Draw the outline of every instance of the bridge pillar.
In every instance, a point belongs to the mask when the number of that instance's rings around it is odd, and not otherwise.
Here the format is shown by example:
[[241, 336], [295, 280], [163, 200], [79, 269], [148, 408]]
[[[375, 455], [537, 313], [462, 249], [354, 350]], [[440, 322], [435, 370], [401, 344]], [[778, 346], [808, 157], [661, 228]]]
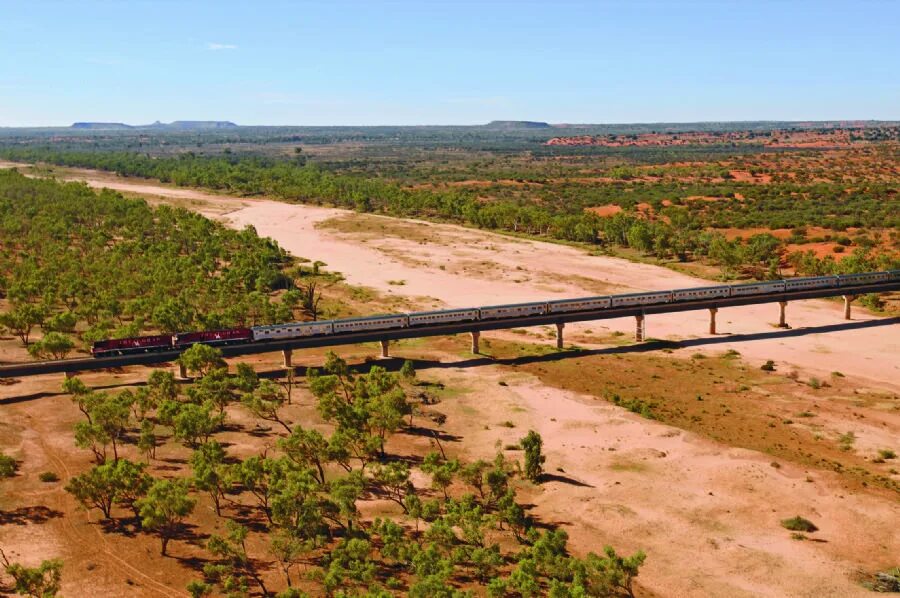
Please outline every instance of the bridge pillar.
[[786, 317], [786, 311], [787, 301], [780, 301], [779, 303], [780, 309], [780, 313], [779, 318], [778, 327], [783, 328], [787, 328]]
[[851, 320], [851, 302], [856, 299], [856, 295], [843, 295], [844, 305], [844, 320]]
[[188, 377], [186, 367], [181, 362], [176, 362], [176, 378], [181, 379], [187, 379]]
[[381, 345], [381, 357], [384, 358], [388, 358], [390, 357], [389, 352], [389, 341], [387, 340], [382, 340], [380, 341]]
[[562, 349], [564, 340], [563, 333], [564, 328], [565, 324], [561, 322], [556, 323], [556, 345], [557, 349]]
[[285, 349], [282, 351], [283, 355], [283, 366], [286, 370], [292, 368], [292, 349]]
[[716, 315], [719, 308], [709, 308], [710, 315], [709, 328], [709, 334], [714, 335], [717, 333], [716, 326]]
[[67, 379], [67, 380], [72, 378], [75, 377], [75, 373], [70, 371], [65, 371], [67, 372], [64, 372], [65, 379]]
[[480, 338], [480, 331], [471, 331], [471, 352], [474, 354], [480, 354], [479, 342]]
[[635, 339], [636, 342], [643, 342], [645, 337], [645, 316], [642, 314], [634, 316], [636, 320]]

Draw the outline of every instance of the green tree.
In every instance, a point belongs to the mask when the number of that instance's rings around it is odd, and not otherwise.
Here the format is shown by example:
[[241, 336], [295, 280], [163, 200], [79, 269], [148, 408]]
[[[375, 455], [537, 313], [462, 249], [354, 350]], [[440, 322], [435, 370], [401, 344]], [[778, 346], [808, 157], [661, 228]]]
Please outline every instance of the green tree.
[[227, 366], [224, 360], [220, 349], [204, 344], [194, 344], [182, 353], [176, 361], [188, 371], [195, 373], [201, 378], [213, 371]]
[[149, 489], [146, 496], [140, 499], [136, 503], [140, 516], [143, 529], [156, 532], [161, 540], [161, 554], [165, 556], [169, 541], [177, 534], [182, 520], [193, 512], [196, 501], [189, 494], [188, 482], [184, 480], [156, 480]]
[[18, 337], [24, 346], [28, 347], [31, 332], [34, 326], [41, 325], [46, 316], [46, 311], [43, 306], [27, 303], [14, 304], [8, 312], [0, 314], [0, 326], [7, 328], [14, 336]]
[[262, 380], [256, 388], [242, 398], [242, 404], [255, 416], [262, 419], [280, 424], [289, 434], [292, 432], [291, 427], [279, 416], [278, 411], [285, 403], [285, 395], [278, 385], [269, 380]]
[[264, 597], [270, 595], [266, 587], [261, 574], [257, 569], [254, 560], [249, 557], [246, 547], [246, 540], [249, 529], [231, 520], [226, 520], [226, 535], [222, 536], [212, 535], [207, 543], [207, 549], [214, 555], [224, 560], [224, 566], [229, 569], [229, 576], [250, 577], [259, 587]]
[[148, 462], [156, 456], [157, 437], [155, 433], [155, 426], [153, 422], [148, 419], [141, 420], [140, 432], [137, 445], [138, 449], [144, 454]]
[[36, 358], [53, 358], [59, 360], [63, 359], [74, 349], [75, 344], [69, 336], [58, 332], [48, 332], [38, 341], [28, 347], [29, 354]]
[[210, 403], [199, 405], [189, 403], [177, 404], [177, 409], [172, 416], [171, 421], [174, 437], [183, 441], [189, 446], [195, 449], [199, 442], [205, 442], [223, 425], [225, 414], [213, 415], [214, 406]]
[[520, 443], [525, 453], [525, 474], [527, 478], [533, 482], [538, 483], [543, 473], [543, 464], [545, 461], [545, 457], [542, 453], [542, 448], [543, 442], [541, 437], [537, 432], [530, 430]]
[[324, 466], [328, 457], [328, 442], [321, 433], [315, 430], [305, 429], [297, 424], [291, 431], [290, 436], [278, 439], [277, 446], [292, 461], [301, 468], [314, 467], [316, 472], [315, 476], [319, 484], [325, 484], [325, 471]]
[[436, 489], [442, 490], [445, 500], [449, 498], [447, 490], [452, 483], [455, 475], [458, 471], [460, 467], [459, 461], [455, 459], [451, 460], [444, 459], [439, 453], [432, 451], [425, 456], [421, 468], [424, 472], [429, 473], [432, 477], [432, 486]]
[[0, 556], [6, 573], [12, 577], [14, 581], [13, 589], [15, 593], [33, 598], [53, 598], [60, 592], [63, 562], [59, 559], [45, 560], [38, 567], [29, 568], [17, 563], [11, 563], [1, 549]]
[[116, 476], [114, 463], [106, 463], [96, 466], [86, 472], [72, 478], [64, 489], [74, 496], [84, 508], [98, 508], [106, 519], [111, 519], [111, 511], [116, 499], [119, 488], [119, 481]]
[[210, 496], [213, 502], [216, 514], [221, 516], [221, 501], [225, 494], [225, 490], [228, 486], [228, 468], [226, 462], [226, 453], [223, 447], [217, 441], [213, 440], [200, 445], [193, 453], [191, 459], [191, 464], [193, 471], [193, 481], [195, 488], [207, 492]]
[[377, 467], [374, 472], [374, 481], [379, 484], [385, 493], [387, 498], [400, 505], [404, 512], [407, 513], [408, 509], [406, 500], [409, 495], [415, 493], [415, 489], [410, 479], [410, 471], [409, 466], [404, 463], [398, 461], [394, 461], [383, 466]]

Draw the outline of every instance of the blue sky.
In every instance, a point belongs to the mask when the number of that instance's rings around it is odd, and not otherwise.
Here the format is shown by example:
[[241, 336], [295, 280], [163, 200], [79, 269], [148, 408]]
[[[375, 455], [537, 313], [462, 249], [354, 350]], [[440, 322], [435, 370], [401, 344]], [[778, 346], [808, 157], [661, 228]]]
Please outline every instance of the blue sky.
[[76, 120], [120, 121], [134, 124], [182, 119], [222, 119], [244, 124], [474, 124], [496, 119], [526, 119], [556, 122], [632, 122], [746, 120], [900, 119], [900, 1], [748, 1], [514, 2], [498, 1], [240, 2], [61, 2], [0, 0], [0, 126], [67, 125]]

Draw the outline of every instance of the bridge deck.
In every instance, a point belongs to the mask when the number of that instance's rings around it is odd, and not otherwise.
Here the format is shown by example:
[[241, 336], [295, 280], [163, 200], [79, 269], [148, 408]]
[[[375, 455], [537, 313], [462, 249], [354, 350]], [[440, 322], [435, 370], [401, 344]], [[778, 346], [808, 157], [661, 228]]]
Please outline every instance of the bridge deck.
[[[900, 281], [847, 287], [801, 290], [761, 295], [696, 300], [667, 304], [621, 307], [562, 314], [548, 314], [496, 320], [417, 326], [413, 328], [404, 328], [336, 334], [325, 336], [284, 340], [256, 342], [220, 347], [225, 357], [281, 351], [287, 349], [315, 348], [383, 341], [505, 329], [663, 313], [708, 309], [848, 295], [857, 295], [900, 290]], [[0, 377], [21, 377], [64, 372], [71, 373], [132, 365], [146, 365], [170, 362], [178, 358], [181, 351], [171, 351], [97, 358], [85, 358], [0, 365]]]

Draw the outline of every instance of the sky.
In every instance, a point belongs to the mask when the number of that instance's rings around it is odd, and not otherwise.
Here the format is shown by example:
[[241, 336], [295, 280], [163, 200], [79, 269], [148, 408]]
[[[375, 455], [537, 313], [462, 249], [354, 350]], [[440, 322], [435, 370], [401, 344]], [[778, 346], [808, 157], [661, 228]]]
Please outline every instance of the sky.
[[229, 120], [244, 125], [364, 125], [479, 124], [494, 120], [533, 120], [561, 123], [676, 122], [748, 120], [900, 119], [900, 1], [737, 1], [471, 1], [462, 0], [286, 2], [189, 2], [0, 0], [0, 126], [55, 126], [80, 121], [143, 123], [178, 120]]

